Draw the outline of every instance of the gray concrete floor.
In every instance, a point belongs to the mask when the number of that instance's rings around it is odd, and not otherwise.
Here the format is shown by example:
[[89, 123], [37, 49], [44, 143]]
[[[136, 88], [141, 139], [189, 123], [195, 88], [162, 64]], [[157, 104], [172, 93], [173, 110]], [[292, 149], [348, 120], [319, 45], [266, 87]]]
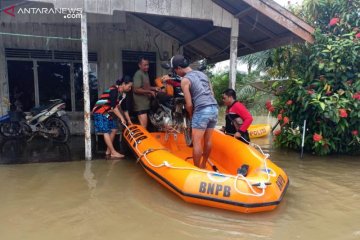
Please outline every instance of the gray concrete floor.
[[[84, 159], [85, 154], [84, 143], [84, 136], [72, 136], [67, 144], [57, 144], [47, 139], [39, 137], [33, 139], [29, 142], [19, 139], [6, 139], [0, 138], [0, 164], [19, 164], [32, 163], [55, 162], [80, 161]], [[102, 136], [99, 136], [98, 145], [95, 141], [95, 137], [92, 138], [93, 154], [93, 159], [105, 159], [105, 147]], [[117, 150], [121, 150], [118, 139], [116, 139], [114, 144]]]

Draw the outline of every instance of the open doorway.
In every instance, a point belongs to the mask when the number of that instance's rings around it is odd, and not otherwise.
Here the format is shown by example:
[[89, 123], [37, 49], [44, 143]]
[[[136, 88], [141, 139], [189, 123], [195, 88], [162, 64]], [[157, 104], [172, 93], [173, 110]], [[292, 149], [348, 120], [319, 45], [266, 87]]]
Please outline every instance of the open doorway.
[[15, 61], [11, 60], [7, 62], [8, 69], [9, 87], [10, 104], [10, 109], [14, 111], [28, 111], [35, 106], [35, 99], [34, 82], [33, 65], [33, 61]]
[[[156, 77], [156, 53], [154, 52], [145, 52], [131, 51], [123, 50], [122, 53], [123, 76], [129, 75], [132, 79], [134, 75], [139, 68], [138, 65], [138, 59], [142, 56], [143, 56], [148, 59], [149, 59], [149, 74], [150, 84], [154, 86], [154, 81]], [[136, 116], [133, 111], [130, 111], [130, 115], [133, 119], [137, 119]], [[132, 97], [131, 96], [129, 101], [133, 101]], [[131, 92], [129, 95], [132, 96], [132, 94]]]
[[135, 72], [139, 69], [138, 66], [138, 59], [142, 56], [143, 56], [148, 59], [149, 59], [149, 72], [150, 84], [153, 85], [156, 77], [156, 54], [157, 53], [153, 52], [129, 51], [123, 50], [122, 53], [122, 57], [123, 63], [122, 61], [123, 69], [123, 76], [128, 75], [132, 77], [134, 76]]

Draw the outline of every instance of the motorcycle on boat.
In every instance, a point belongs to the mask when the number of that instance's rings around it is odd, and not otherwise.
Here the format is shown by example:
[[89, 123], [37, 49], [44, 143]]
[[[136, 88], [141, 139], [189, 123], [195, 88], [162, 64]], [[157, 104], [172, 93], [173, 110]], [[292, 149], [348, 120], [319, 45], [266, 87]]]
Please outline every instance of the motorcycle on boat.
[[[192, 138], [191, 121], [187, 112], [185, 108], [185, 99], [180, 86], [181, 78], [173, 72], [170, 72], [168, 80], [172, 81], [173, 94], [172, 96], [168, 95], [164, 92], [159, 92], [153, 100], [151, 105], [151, 109], [149, 114], [149, 118], [152, 124], [158, 131], [162, 131], [175, 134], [180, 133], [184, 134], [186, 144], [189, 146], [192, 146]], [[170, 69], [170, 66], [166, 64], [162, 64], [162, 67], [166, 69]], [[171, 84], [169, 83], [164, 83], [165, 85], [162, 87], [166, 90], [166, 84]]]

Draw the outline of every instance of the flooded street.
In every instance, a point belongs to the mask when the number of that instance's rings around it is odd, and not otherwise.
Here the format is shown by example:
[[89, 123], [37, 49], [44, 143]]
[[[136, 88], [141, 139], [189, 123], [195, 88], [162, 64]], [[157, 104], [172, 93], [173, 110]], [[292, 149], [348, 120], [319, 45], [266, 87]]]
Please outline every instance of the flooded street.
[[[97, 160], [87, 161], [54, 162], [53, 158], [64, 160], [64, 156], [69, 153], [74, 161], [83, 156], [83, 150], [73, 146], [82, 143], [83, 138], [74, 138], [65, 155], [61, 153], [65, 150], [48, 146], [49, 150], [37, 150], [27, 157], [34, 163], [24, 164], [10, 164], [8, 158], [13, 154], [20, 154], [17, 159], [25, 159], [21, 153], [5, 151], [14, 144], [2, 149], [0, 171], [0, 240], [81, 239], [91, 240], [104, 239], [152, 239], [168, 240], [205, 239], [209, 240], [240, 239], [360, 239], [360, 184], [358, 180], [360, 165], [359, 157], [343, 156], [318, 157], [307, 154], [301, 160], [298, 152], [274, 149], [269, 138], [258, 139], [254, 142], [262, 146], [265, 151], [270, 153], [272, 160], [286, 171], [290, 179], [290, 185], [280, 205], [274, 211], [247, 215], [186, 203], [149, 177], [132, 156], [122, 161], [105, 160], [98, 156]], [[52, 158], [47, 163], [46, 158]]]
[[[360, 0], [75, 0], [0, 0], [0, 240], [360, 240]], [[238, 141], [248, 139], [243, 130], [247, 129], [251, 138], [268, 134], [269, 124], [274, 130], [281, 146], [300, 146], [299, 141], [317, 153], [357, 153], [357, 156], [344, 155], [316, 156], [307, 151], [300, 158], [300, 151], [275, 148], [272, 135], [250, 140], [261, 147], [259, 152]], [[229, 136], [207, 130], [215, 124], [217, 129], [223, 128]], [[200, 136], [205, 143], [200, 151]], [[124, 159], [110, 159], [125, 155]], [[205, 156], [200, 161], [201, 150]]]

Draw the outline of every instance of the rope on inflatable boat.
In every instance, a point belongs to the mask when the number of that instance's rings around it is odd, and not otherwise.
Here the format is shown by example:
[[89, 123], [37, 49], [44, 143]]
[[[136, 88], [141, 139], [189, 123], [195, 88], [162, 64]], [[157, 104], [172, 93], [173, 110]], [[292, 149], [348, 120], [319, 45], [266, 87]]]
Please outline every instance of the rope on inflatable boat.
[[[273, 172], [272, 169], [267, 168], [267, 160], [270, 155], [264, 153], [259, 145], [253, 143], [247, 142], [252, 146], [257, 147], [264, 156], [262, 160], [264, 164], [264, 168], [266, 172], [267, 176], [266, 181], [261, 181], [261, 182], [253, 180], [247, 178], [241, 174], [237, 174], [236, 176], [228, 174], [220, 173], [216, 174], [230, 178], [235, 178], [234, 184], [234, 188], [236, 192], [243, 195], [259, 197], [263, 196], [265, 194], [266, 184], [270, 179], [271, 175], [270, 174], [270, 170]], [[206, 170], [197, 168], [189, 167], [177, 167], [172, 165], [168, 161], [164, 160], [161, 164], [157, 165], [153, 164], [147, 157], [147, 155], [153, 152], [158, 151], [165, 151], [170, 152], [166, 148], [162, 148], [154, 149], [150, 148], [142, 152], [138, 149], [138, 143], [134, 137], [132, 132], [126, 124], [120, 123], [129, 131], [129, 135], [134, 141], [135, 149], [139, 155], [137, 159], [137, 164], [141, 159], [141, 158], [145, 159], [149, 165], [155, 168], [167, 167], [168, 168], [180, 170], [188, 170], [200, 172], [208, 174], [209, 179], [209, 174], [213, 174], [213, 172]], [[245, 182], [251, 191], [253, 193], [241, 192], [237, 187], [237, 180], [241, 180]], [[257, 186], [255, 187], [262, 189], [260, 193], [255, 190], [254, 187], [255, 183]]]

